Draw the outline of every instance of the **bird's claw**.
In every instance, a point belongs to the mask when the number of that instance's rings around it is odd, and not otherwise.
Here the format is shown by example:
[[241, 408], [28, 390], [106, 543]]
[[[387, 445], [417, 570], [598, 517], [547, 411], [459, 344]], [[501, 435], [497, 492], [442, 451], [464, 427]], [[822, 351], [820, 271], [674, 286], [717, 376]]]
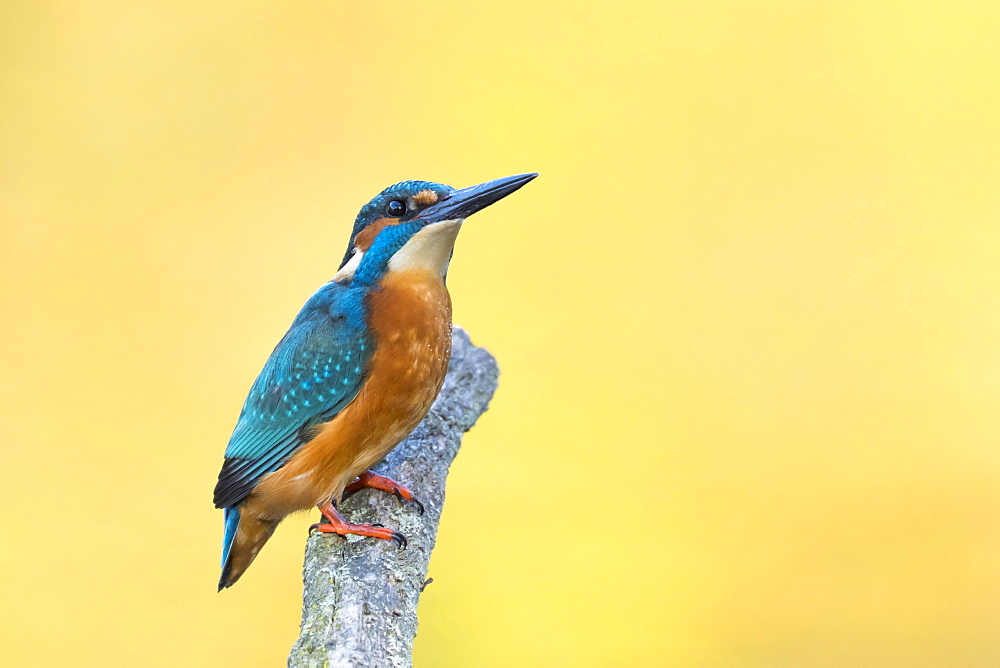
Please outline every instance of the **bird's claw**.
[[408, 499], [405, 497], [400, 489], [397, 488], [392, 490], [393, 495], [402, 503], [408, 500], [415, 504], [420, 515], [425, 514], [425, 509], [424, 505], [416, 496], [411, 494], [412, 498]]
[[[400, 548], [405, 549], [409, 543], [406, 536], [398, 531], [390, 529], [387, 530], [382, 524], [378, 523], [355, 525], [350, 525], [350, 527], [338, 527], [330, 523], [318, 523], [310, 526], [309, 531], [310, 535], [315, 531], [326, 534], [332, 534], [337, 535], [346, 539], [348, 535], [354, 535], [374, 537], [384, 540], [390, 540], [396, 543]], [[370, 529], [376, 528], [381, 529], [384, 531], [369, 533], [361, 530]]]

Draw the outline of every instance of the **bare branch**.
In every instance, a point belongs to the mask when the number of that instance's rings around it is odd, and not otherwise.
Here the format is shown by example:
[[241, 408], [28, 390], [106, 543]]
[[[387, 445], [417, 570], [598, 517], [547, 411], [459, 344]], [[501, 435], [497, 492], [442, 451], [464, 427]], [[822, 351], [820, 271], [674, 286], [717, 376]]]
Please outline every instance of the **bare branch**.
[[486, 350], [473, 346], [464, 330], [455, 327], [451, 362], [445, 383], [429, 414], [411, 435], [373, 469], [408, 487], [425, 504], [426, 512], [421, 516], [413, 504], [402, 504], [390, 494], [364, 489], [343, 502], [341, 509], [353, 522], [379, 522], [403, 532], [409, 540], [406, 550], [388, 541], [314, 533], [307, 541], [304, 570], [303, 618], [300, 635], [289, 656], [289, 667], [332, 666], [411, 666], [412, 643], [417, 631], [417, 603], [426, 581], [429, 558], [434, 546], [443, 505], [447, 472], [459, 449], [462, 436], [485, 411], [497, 385], [498, 369], [494, 359]]

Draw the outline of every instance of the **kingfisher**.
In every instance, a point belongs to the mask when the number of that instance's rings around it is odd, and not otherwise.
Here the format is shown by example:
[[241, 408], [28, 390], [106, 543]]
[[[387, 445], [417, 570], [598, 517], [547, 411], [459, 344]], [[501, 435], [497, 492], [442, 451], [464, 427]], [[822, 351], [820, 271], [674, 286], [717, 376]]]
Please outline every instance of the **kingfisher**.
[[225, 512], [220, 591], [238, 581], [285, 515], [317, 506], [325, 521], [313, 527], [320, 532], [378, 538], [406, 547], [406, 537], [396, 530], [375, 524], [352, 524], [335, 507], [345, 495], [366, 487], [382, 490], [424, 508], [404, 485], [368, 470], [401, 442], [427, 414], [444, 381], [451, 353], [451, 300], [444, 281], [459, 230], [467, 217], [505, 197], [535, 178], [537, 173], [525, 173], [461, 189], [426, 181], [404, 181], [384, 189], [358, 212], [346, 253], [336, 274], [308, 299], [254, 381], [228, 444], [214, 494], [214, 504]]

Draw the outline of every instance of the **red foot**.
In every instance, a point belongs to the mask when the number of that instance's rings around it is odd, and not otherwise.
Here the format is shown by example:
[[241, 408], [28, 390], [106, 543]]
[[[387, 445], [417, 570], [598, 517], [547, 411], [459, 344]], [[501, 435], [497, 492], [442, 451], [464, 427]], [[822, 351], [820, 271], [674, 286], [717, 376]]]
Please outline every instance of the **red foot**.
[[423, 505], [415, 496], [412, 492], [398, 483], [387, 477], [379, 475], [370, 471], [366, 471], [358, 479], [351, 483], [345, 488], [344, 493], [349, 494], [364, 488], [371, 488], [391, 493], [401, 500], [406, 500], [414, 503], [417, 507], [420, 514], [423, 515], [425, 510]]
[[323, 533], [333, 533], [344, 536], [349, 535], [356, 535], [379, 538], [385, 540], [392, 540], [398, 543], [400, 547], [405, 548], [408, 542], [404, 535], [392, 529], [386, 528], [380, 525], [358, 524], [349, 523], [346, 519], [330, 502], [325, 505], [319, 506], [319, 510], [329, 523], [315, 524], [311, 528]]

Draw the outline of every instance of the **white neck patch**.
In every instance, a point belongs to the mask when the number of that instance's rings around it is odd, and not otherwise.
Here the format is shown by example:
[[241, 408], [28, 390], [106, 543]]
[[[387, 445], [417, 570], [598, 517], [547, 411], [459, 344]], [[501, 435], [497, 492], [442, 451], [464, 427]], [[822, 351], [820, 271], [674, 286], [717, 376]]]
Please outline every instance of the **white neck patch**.
[[331, 280], [334, 281], [340, 281], [352, 279], [361, 261], [364, 254], [363, 252], [356, 248], [355, 248], [352, 256], [337, 273]]

